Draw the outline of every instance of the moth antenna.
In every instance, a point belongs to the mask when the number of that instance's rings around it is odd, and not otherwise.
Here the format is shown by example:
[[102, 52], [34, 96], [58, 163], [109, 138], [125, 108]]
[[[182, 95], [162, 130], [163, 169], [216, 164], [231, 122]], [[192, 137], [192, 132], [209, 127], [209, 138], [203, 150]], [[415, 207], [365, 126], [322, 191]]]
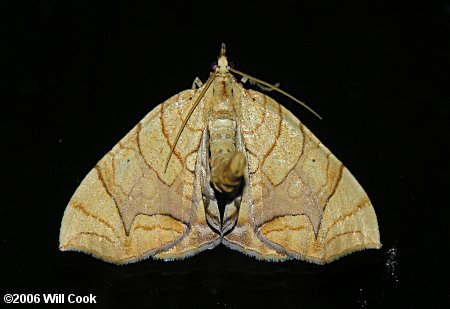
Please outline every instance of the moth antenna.
[[[258, 83], [253, 80], [249, 80], [250, 84], [252, 85], [256, 85], [256, 86], [264, 91], [265, 91], [269, 92], [273, 90], [273, 88], [268, 87], [261, 85], [263, 84]], [[274, 87], [279, 88], [280, 84], [278, 81], [277, 83], [273, 84]]]
[[170, 153], [167, 161], [165, 165], [164, 173], [166, 173], [170, 160], [175, 149], [177, 143], [188, 121], [196, 108], [203, 97], [210, 86], [215, 77], [216, 77], [217, 71], [215, 70], [205, 84], [204, 88], [203, 89], [192, 106], [182, 124], [180, 129], [177, 134], [173, 144], [171, 147]]
[[299, 100], [293, 96], [283, 90], [282, 90], [271, 84], [251, 76], [247, 74], [230, 67], [229, 66], [228, 70], [258, 83], [268, 87], [279, 92], [298, 103], [308, 110], [321, 120], [322, 120], [322, 117], [316, 112], [311, 108], [303, 102]]

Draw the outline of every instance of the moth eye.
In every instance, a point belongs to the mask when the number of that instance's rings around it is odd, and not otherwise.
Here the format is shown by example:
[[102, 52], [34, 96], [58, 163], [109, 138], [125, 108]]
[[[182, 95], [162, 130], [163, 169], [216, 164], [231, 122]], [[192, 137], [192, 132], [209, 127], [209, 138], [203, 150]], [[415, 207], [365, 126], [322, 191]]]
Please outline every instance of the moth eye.
[[228, 66], [232, 68], [234, 68], [234, 61], [233, 63], [232, 61], [228, 63]]
[[212, 71], [215, 71], [218, 67], [218, 66], [217, 62], [213, 62], [213, 64], [211, 66]]

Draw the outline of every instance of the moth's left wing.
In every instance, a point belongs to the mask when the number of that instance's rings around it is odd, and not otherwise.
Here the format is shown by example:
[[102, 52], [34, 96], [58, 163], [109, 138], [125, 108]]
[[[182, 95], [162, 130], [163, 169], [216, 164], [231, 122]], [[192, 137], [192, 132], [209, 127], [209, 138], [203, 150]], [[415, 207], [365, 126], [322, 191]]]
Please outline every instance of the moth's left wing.
[[225, 237], [225, 244], [261, 259], [276, 260], [291, 258], [297, 258], [321, 264], [326, 263], [357, 250], [381, 247], [376, 215], [371, 203], [363, 189], [352, 175], [344, 166], [301, 122], [286, 109], [269, 97], [256, 91], [243, 90], [241, 96], [242, 110], [241, 129], [242, 141], [245, 146], [249, 164], [239, 217], [235, 229]]
[[171, 150], [171, 146], [182, 123], [200, 90], [187, 90], [176, 95], [156, 107], [136, 126], [106, 155], [102, 158], [81, 183], [67, 206], [61, 225], [60, 240], [60, 249], [80, 251], [91, 254], [106, 261], [118, 264], [133, 262], [151, 256], [163, 259], [183, 258], [205, 249], [211, 248], [220, 242], [220, 237], [207, 225], [202, 195], [199, 161], [204, 157], [204, 150], [200, 151], [204, 134], [205, 118], [203, 104], [198, 106], [183, 131], [166, 171], [165, 166]]

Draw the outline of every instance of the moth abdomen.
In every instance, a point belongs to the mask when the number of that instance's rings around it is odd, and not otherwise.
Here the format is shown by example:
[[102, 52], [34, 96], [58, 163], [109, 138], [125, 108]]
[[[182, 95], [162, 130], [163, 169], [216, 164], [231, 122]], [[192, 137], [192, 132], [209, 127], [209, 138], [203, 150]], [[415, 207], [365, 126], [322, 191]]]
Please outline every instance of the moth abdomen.
[[236, 120], [225, 118], [219, 118], [217, 119], [210, 120], [209, 126], [210, 140], [210, 157], [211, 181], [214, 187], [220, 192], [232, 192], [240, 185], [244, 172], [244, 168], [246, 164], [246, 159], [244, 154], [236, 150]]

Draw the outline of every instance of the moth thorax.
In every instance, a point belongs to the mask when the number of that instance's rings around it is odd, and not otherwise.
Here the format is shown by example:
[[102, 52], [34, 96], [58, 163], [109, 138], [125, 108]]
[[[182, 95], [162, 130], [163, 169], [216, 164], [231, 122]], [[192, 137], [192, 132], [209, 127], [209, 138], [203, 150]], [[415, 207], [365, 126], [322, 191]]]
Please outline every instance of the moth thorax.
[[236, 122], [231, 119], [222, 118], [218, 119], [214, 119], [209, 121], [210, 145], [210, 157], [211, 181], [215, 188], [220, 192], [232, 192], [235, 188], [239, 186], [243, 172], [243, 155], [236, 152]]
[[219, 70], [221, 73], [228, 72], [228, 62], [226, 57], [224, 56], [226, 55], [221, 55], [218, 59], [218, 66]]

